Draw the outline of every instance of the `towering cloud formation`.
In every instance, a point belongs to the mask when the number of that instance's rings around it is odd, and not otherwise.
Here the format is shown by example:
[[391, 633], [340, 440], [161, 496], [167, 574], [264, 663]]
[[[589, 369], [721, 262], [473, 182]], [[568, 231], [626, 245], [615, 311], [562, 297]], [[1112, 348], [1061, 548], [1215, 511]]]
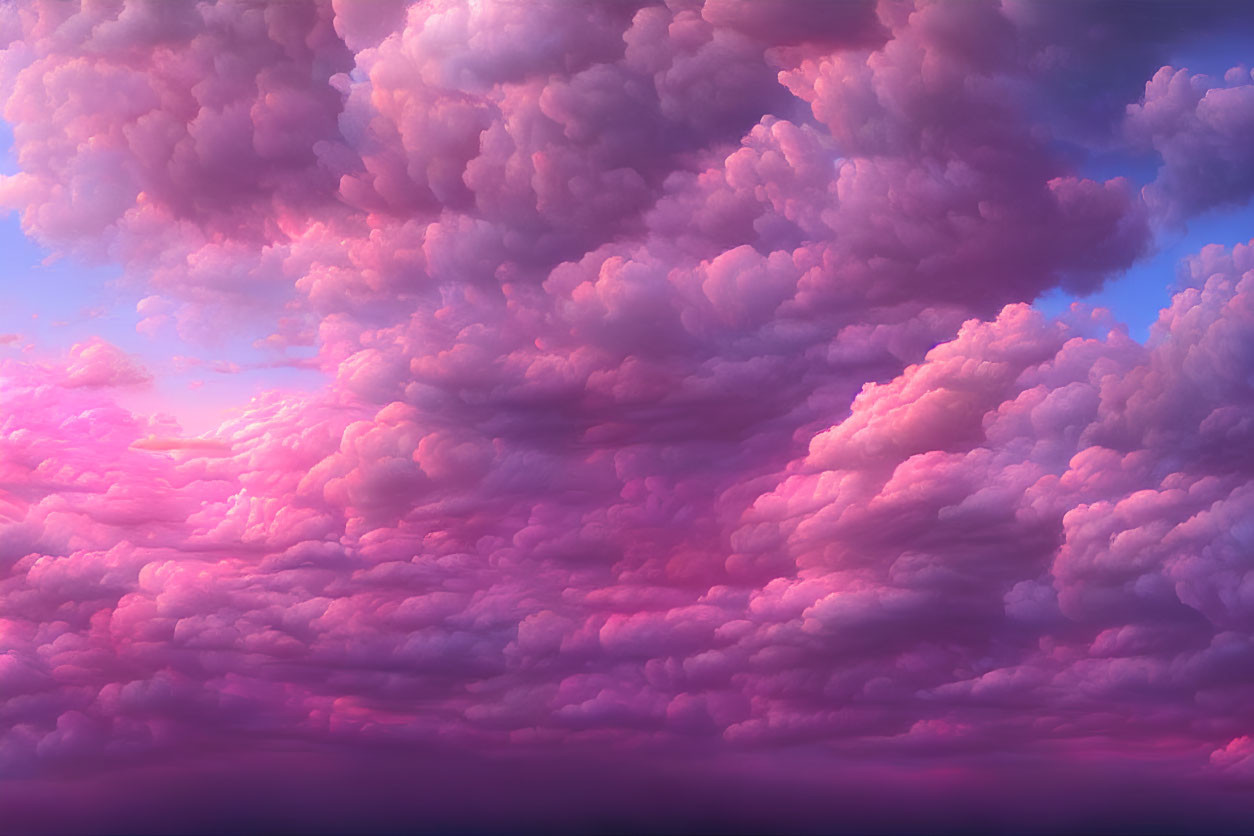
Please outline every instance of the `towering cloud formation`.
[[[1073, 31], [1037, 5], [803, 3], [348, 2], [51, 4], [13, 8], [0, 74], [20, 170], [0, 180], [0, 197], [34, 239], [57, 251], [120, 262], [145, 291], [140, 331], [188, 337], [264, 323], [263, 363], [291, 363], [295, 348], [314, 345], [326, 384], [316, 392], [270, 391], [206, 438], [186, 440], [168, 418], [133, 415], [110, 401], [112, 390], [152, 380], [135, 359], [102, 340], [76, 345], [65, 360], [8, 362], [0, 441], [0, 773], [56, 782], [70, 770], [176, 763], [193, 786], [205, 747], [423, 751], [537, 764], [559, 781], [552, 744], [648, 766], [675, 757], [751, 757], [744, 769], [763, 776], [854, 757], [889, 776], [941, 755], [983, 771], [1010, 758], [1037, 758], [1048, 776], [1083, 760], [1155, 754], [1175, 781], [1249, 775], [1251, 474], [1254, 251], [1207, 249], [1190, 262], [1191, 277], [1143, 346], [1100, 310], [1048, 320], [1024, 304], [1052, 287], [1088, 291], [1147, 251], [1152, 223], [1249, 197], [1250, 163], [1239, 142], [1244, 81], [1213, 89], [1158, 64], [1172, 12], [1161, 12], [1126, 55], [1147, 85], [1139, 102], [1073, 94], [1075, 78], [1104, 72], [1121, 18], [1106, 7], [1078, 8]], [[1162, 155], [1156, 183], [1086, 179], [1073, 150], [1123, 138]]]

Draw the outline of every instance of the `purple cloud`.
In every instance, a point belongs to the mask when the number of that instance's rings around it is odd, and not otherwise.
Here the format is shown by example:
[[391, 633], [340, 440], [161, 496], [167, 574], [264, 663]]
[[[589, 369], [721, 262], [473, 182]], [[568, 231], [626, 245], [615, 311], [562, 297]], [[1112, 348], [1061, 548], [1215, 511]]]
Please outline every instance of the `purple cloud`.
[[[1029, 304], [1051, 288], [1087, 293], [1150, 250], [1155, 221], [1248, 199], [1249, 160], [1240, 143], [1247, 78], [1216, 88], [1163, 66], [1177, 10], [1160, 11], [1101, 94], [1074, 96], [1076, 74], [1101, 80], [1125, 31], [1111, 7], [1077, 10], [1084, 25], [1066, 30], [1047, 7], [1015, 4], [536, 3], [46, 4], [16, 10], [0, 75], [19, 171], [0, 178], [0, 199], [44, 247], [121, 264], [137, 293], [137, 331], [204, 342], [244, 333], [266, 360], [206, 362], [220, 372], [315, 368], [323, 381], [309, 392], [276, 385], [195, 439], [162, 414], [120, 407], [118, 390], [161, 379], [103, 338], [4, 363], [0, 445], [0, 772], [30, 786], [0, 804], [32, 832], [96, 827], [44, 803], [61, 786], [122, 829], [277, 826], [385, 829], [415, 818], [475, 828], [687, 825], [790, 830], [829, 820], [828, 781], [855, 787], [849, 829], [917, 827], [919, 821], [1016, 823], [1016, 803], [1058, 828], [1178, 820], [1179, 804], [1248, 783], [1254, 581], [1249, 573], [1254, 249], [1209, 247], [1188, 261], [1186, 281], [1143, 345], [1100, 309], [1048, 319]], [[1163, 159], [1153, 185], [1083, 175], [1075, 155], [1120, 138]], [[438, 789], [414, 802], [375, 778], [414, 758]], [[187, 811], [138, 813], [141, 793], [115, 775], [148, 775]], [[205, 811], [215, 787], [238, 797], [254, 818]], [[1235, 820], [1249, 804], [1223, 795], [1204, 827]], [[1142, 808], [1109, 775], [1163, 794]], [[1071, 817], [1041, 800], [1057, 786], [1076, 800]], [[1109, 102], [1134, 70], [1145, 96]], [[249, 787], [254, 773], [276, 782], [268, 800]]]

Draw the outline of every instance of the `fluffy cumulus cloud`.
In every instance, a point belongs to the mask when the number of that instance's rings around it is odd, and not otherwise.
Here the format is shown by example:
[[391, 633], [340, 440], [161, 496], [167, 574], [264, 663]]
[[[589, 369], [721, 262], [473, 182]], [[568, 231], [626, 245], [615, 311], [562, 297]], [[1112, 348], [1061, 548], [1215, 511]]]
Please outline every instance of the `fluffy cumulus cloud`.
[[1142, 100], [1127, 107], [1127, 128], [1130, 140], [1161, 155], [1163, 165], [1159, 178], [1149, 188], [1151, 198], [1177, 213], [1202, 211], [1218, 206], [1245, 203], [1254, 192], [1254, 161], [1243, 138], [1254, 124], [1254, 88], [1250, 71], [1241, 65], [1226, 72], [1221, 82], [1204, 75], [1164, 65], [1146, 84]]
[[[554, 752], [615, 766], [624, 788], [666, 764], [696, 763], [659, 808], [694, 815], [750, 784], [802, 817], [816, 810], [814, 775], [909, 777], [940, 811], [994, 779], [1011, 799], [1108, 761], [1149, 758], [1162, 770], [1144, 786], [1208, 787], [1249, 782], [1254, 661], [1254, 419], [1254, 248], [1204, 249], [1144, 345], [1099, 309], [1048, 319], [1027, 304], [1051, 288], [1087, 292], [1149, 251], [1155, 222], [1246, 200], [1254, 190], [1246, 133], [1249, 72], [1231, 72], [1223, 86], [1162, 65], [1173, 36], [1225, 18], [1212, 6], [1177, 26], [1173, 5], [1131, 25], [1108, 7], [1079, 8], [1065, 26], [1048, 5], [753, 2], [301, 2], [289, 3], [52, 3], [12, 7], [1, 32], [0, 86], [18, 168], [0, 179], [0, 199], [32, 238], [54, 251], [121, 264], [141, 295], [138, 331], [156, 338], [197, 340], [262, 326], [259, 367], [301, 363], [322, 371], [319, 389], [267, 391], [205, 437], [187, 438], [170, 418], [122, 409], [117, 394], [154, 384], [141, 361], [100, 338], [0, 368], [0, 773], [35, 783], [0, 802], [37, 830], [41, 813], [24, 800], [66, 781], [97, 805], [113, 769], [160, 769], [175, 798], [209, 791], [214, 758], [277, 758], [316, 785], [339, 762], [396, 775], [395, 757], [437, 761], [489, 782], [475, 791], [533, 822], [564, 823], [525, 801], [520, 773], [586, 785]], [[1086, 177], [1076, 159], [1125, 142], [1162, 160], [1153, 184]], [[573, 805], [589, 815], [625, 809], [627, 789]], [[1107, 74], [1111, 84], [1087, 96], [1076, 83]], [[1100, 804], [1096, 780], [1075, 810]]]
[[151, 374], [119, 348], [103, 340], [96, 338], [83, 343], [76, 344], [70, 349], [68, 362], [64, 364], [62, 385], [68, 387], [109, 387], [142, 385], [152, 381]]

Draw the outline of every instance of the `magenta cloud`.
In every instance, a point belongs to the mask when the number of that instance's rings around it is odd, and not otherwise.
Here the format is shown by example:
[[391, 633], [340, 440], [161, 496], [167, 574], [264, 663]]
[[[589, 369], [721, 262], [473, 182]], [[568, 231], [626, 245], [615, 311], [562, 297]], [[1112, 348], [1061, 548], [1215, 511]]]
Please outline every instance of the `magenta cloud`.
[[[673, 758], [746, 759], [721, 779], [688, 777], [697, 801], [757, 774], [783, 800], [792, 772], [915, 775], [941, 810], [949, 780], [972, 805], [978, 781], [935, 770], [947, 761], [988, 777], [1014, 759], [1058, 780], [1108, 762], [1152, 761], [1163, 786], [1240, 785], [1253, 777], [1249, 698], [1254, 691], [1254, 390], [1254, 247], [1208, 247], [1196, 255], [1145, 344], [1106, 311], [1079, 306], [1054, 319], [1030, 306], [1047, 291], [1090, 292], [1152, 250], [1154, 227], [1254, 195], [1249, 72], [1230, 72], [1224, 87], [1165, 65], [1173, 28], [1167, 12], [1143, 32], [1115, 102], [1073, 95], [1075, 73], [1110, 73], [1108, 8], [1076, 8], [1074, 32], [1043, 5], [968, 3], [303, 2], [284, 3], [49, 3], [18, 6], [0, 29], [0, 88], [17, 170], [0, 177], [0, 197], [32, 239], [56, 253], [121, 265], [143, 299], [130, 311], [142, 336], [211, 344], [225, 332], [249, 335], [261, 360], [213, 364], [221, 371], [316, 368], [316, 388], [269, 387], [213, 431], [191, 438], [168, 416], [120, 406], [119, 394], [160, 382], [141, 359], [100, 337], [0, 367], [0, 774], [48, 784], [172, 764], [164, 778], [191, 793], [216, 746], [250, 755], [305, 746], [312, 783], [330, 746], [358, 753], [450, 752], [449, 763], [522, 764], [577, 785], [553, 748], [646, 771]], [[1128, 143], [1160, 165], [1151, 185], [1085, 174], [1070, 146]], [[0, 791], [0, 804], [37, 831], [40, 813]], [[520, 816], [540, 817], [489, 767]]]

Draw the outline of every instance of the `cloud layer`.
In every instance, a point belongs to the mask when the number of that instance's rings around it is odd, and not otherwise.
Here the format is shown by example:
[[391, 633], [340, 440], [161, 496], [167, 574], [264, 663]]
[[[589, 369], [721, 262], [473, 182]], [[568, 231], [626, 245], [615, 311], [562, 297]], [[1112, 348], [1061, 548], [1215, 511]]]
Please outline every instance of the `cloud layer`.
[[[555, 781], [573, 781], [551, 748], [627, 762], [637, 776], [672, 757], [727, 758], [783, 787], [818, 763], [915, 776], [927, 787], [976, 786], [927, 770], [961, 762], [976, 776], [1028, 758], [1040, 787], [1084, 764], [1152, 759], [1158, 782], [1210, 787], [1254, 777], [1248, 705], [1254, 681], [1254, 485], [1254, 248], [1203, 249], [1144, 346], [1100, 309], [1049, 319], [1025, 305], [1050, 288], [1087, 292], [1149, 251], [1153, 228], [1250, 197], [1251, 159], [1242, 142], [1249, 74], [1230, 73], [1223, 88], [1162, 64], [1175, 28], [1171, 6], [1134, 34], [1109, 7], [1078, 8], [1071, 28], [1046, 5], [730, 3], [535, 3], [53, 4], [18, 7], [8, 19], [0, 78], [20, 171], [0, 178], [0, 198], [34, 239], [57, 252], [121, 263], [144, 295], [136, 315], [141, 333], [202, 339], [262, 327], [259, 366], [300, 363], [313, 346], [323, 388], [262, 394], [206, 438], [186, 439], [171, 419], [123, 410], [115, 393], [153, 382], [139, 360], [98, 338], [57, 357], [6, 361], [0, 417], [0, 774], [50, 782], [169, 762], [195, 786], [223, 740], [236, 748], [432, 752], [449, 763], [531, 763]], [[1083, 176], [1075, 157], [1122, 142], [1162, 160], [1153, 184]], [[1142, 90], [1119, 75], [1095, 95], [1075, 94], [1077, 77], [1101, 80], [1122, 37]], [[692, 800], [718, 792], [692, 777]]]

